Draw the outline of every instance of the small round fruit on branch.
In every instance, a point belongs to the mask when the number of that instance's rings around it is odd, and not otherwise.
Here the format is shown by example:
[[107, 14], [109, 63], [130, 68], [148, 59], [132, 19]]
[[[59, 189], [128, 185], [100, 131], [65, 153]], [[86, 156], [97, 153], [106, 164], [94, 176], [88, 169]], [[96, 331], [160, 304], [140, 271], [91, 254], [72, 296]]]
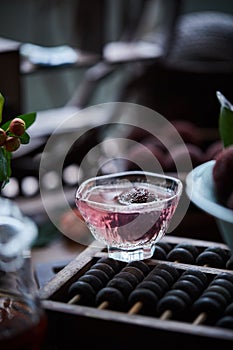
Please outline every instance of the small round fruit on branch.
[[5, 141], [5, 144], [4, 144], [6, 151], [11, 152], [13, 152], [17, 150], [20, 146], [20, 141], [18, 137], [10, 136], [8, 136]]
[[13, 134], [17, 136], [22, 136], [25, 131], [26, 127], [26, 125], [23, 119], [19, 118], [14, 118], [10, 123], [9, 127], [9, 131]]

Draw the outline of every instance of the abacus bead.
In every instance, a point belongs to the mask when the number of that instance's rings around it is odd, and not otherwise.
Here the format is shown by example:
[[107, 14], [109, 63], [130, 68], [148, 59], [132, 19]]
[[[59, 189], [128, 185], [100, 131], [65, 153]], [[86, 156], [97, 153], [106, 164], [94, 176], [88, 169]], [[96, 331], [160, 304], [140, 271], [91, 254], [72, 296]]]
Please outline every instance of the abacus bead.
[[135, 276], [137, 278], [138, 282], [142, 281], [144, 277], [144, 275], [142, 271], [135, 267], [131, 266], [127, 266], [123, 268], [122, 271], [129, 272]]
[[222, 308], [221, 304], [214, 299], [210, 297], [206, 296], [206, 297], [203, 296], [196, 300], [193, 305], [193, 308], [192, 308], [195, 315], [198, 315], [203, 312], [206, 312], [209, 319], [211, 318], [215, 318], [217, 315], [221, 315], [222, 313]]
[[174, 281], [180, 276], [180, 274], [178, 270], [173, 266], [163, 263], [162, 263], [158, 265], [157, 264], [157, 268], [160, 268], [165, 270], [169, 272], [173, 277]]
[[98, 263], [103, 263], [107, 264], [112, 267], [115, 271], [116, 272], [118, 272], [119, 271], [121, 267], [121, 263], [117, 260], [113, 259], [109, 257], [103, 257], [98, 260]]
[[150, 272], [150, 268], [149, 267], [145, 262], [141, 261], [133, 261], [129, 263], [125, 266], [132, 266], [137, 268], [141, 271], [142, 271], [144, 275], [146, 275]]
[[150, 313], [152, 313], [156, 312], [156, 307], [158, 300], [158, 299], [154, 293], [151, 290], [142, 288], [136, 288], [129, 296], [129, 297], [128, 301], [130, 306], [132, 306], [136, 304], [138, 302], [142, 302], [143, 306], [143, 311], [146, 312], [150, 311]]
[[97, 277], [93, 275], [87, 275], [85, 274], [79, 278], [78, 281], [82, 281], [88, 283], [92, 286], [95, 291], [97, 291], [101, 289], [104, 285], [101, 280]]
[[233, 254], [228, 260], [226, 263], [226, 268], [229, 270], [233, 270]]
[[113, 278], [112, 281], [111, 279], [107, 285], [107, 287], [112, 287], [117, 289], [125, 296], [127, 296], [132, 292], [133, 288], [131, 284], [126, 280], [122, 278]]
[[166, 252], [162, 247], [155, 245], [154, 253], [153, 254], [153, 258], [159, 260], [166, 260], [167, 258], [167, 254]]
[[190, 274], [185, 274], [187, 275], [182, 275], [180, 278], [180, 280], [183, 280], [184, 279], [193, 283], [201, 290], [203, 290], [205, 286], [201, 280], [199, 278], [194, 275]]
[[122, 293], [117, 289], [112, 287], [105, 287], [99, 291], [96, 296], [96, 302], [97, 306], [106, 301], [109, 303], [108, 309], [109, 308], [116, 309], [120, 309], [124, 308], [126, 300]]
[[210, 251], [215, 253], [219, 255], [224, 261], [226, 264], [226, 262], [229, 258], [230, 256], [230, 252], [218, 246], [212, 246], [214, 247], [209, 247], [204, 250], [206, 251]]
[[199, 255], [196, 260], [196, 264], [201, 266], [208, 265], [212, 267], [221, 268], [223, 268], [225, 264], [224, 265], [224, 261], [221, 256], [214, 252], [209, 251], [205, 251]]
[[103, 271], [98, 269], [92, 268], [86, 272], [86, 275], [93, 275], [97, 277], [105, 284], [109, 281], [109, 276]]
[[208, 279], [205, 273], [197, 269], [194, 269], [192, 268], [187, 270], [181, 275], [184, 276], [188, 274], [191, 274], [197, 277], [201, 280], [202, 280], [203, 284], [206, 286], [208, 282]]
[[139, 282], [136, 276], [129, 272], [125, 271], [120, 271], [119, 273], [115, 275], [115, 278], [122, 278], [126, 280], [135, 288], [138, 284]]
[[215, 326], [220, 327], [226, 328], [233, 329], [233, 316], [225, 316], [221, 318], [216, 322]]
[[163, 241], [160, 240], [160, 241], [155, 244], [164, 249], [166, 253], [169, 253], [172, 249], [172, 245], [167, 242]]
[[220, 279], [223, 279], [228, 281], [232, 283], [233, 285], [233, 274], [225, 272], [223, 272], [221, 273], [214, 278], [213, 281]]
[[153, 259], [160, 260], [167, 260], [167, 254], [165, 250], [161, 247], [156, 244], [155, 247], [153, 257]]
[[166, 280], [162, 277], [158, 275], [154, 274], [152, 274], [148, 275], [145, 279], [145, 281], [151, 281], [158, 284], [164, 291], [168, 290], [169, 286], [169, 285]]
[[68, 295], [71, 299], [72, 298], [77, 295], [80, 295], [82, 303], [92, 303], [94, 302], [96, 293], [89, 283], [87, 283], [83, 281], [76, 281], [78, 282], [74, 282], [69, 288], [68, 291]]
[[94, 264], [92, 268], [98, 269], [106, 273], [109, 277], [110, 278], [112, 278], [114, 276], [115, 272], [113, 268], [109, 265], [105, 263], [97, 262], [99, 263]]
[[162, 269], [156, 268], [154, 268], [150, 274], [150, 276], [155, 275], [160, 276], [164, 278], [168, 284], [169, 285], [171, 285], [174, 281], [174, 280], [171, 274], [167, 271]]
[[222, 308], [226, 308], [225, 307], [227, 303], [227, 301], [224, 297], [224, 296], [219, 293], [213, 291], [209, 291], [208, 288], [202, 295], [202, 297], [207, 297], [211, 298], [215, 300], [220, 304]]
[[199, 252], [197, 248], [197, 247], [194, 246], [194, 245], [183, 242], [178, 244], [177, 244], [175, 249], [180, 248], [182, 248], [189, 251], [195, 259], [198, 256]]
[[215, 284], [208, 286], [208, 291], [213, 291], [219, 293], [219, 294], [224, 296], [224, 297], [228, 303], [232, 300], [232, 296], [230, 292], [227, 289], [220, 285]]
[[192, 254], [187, 250], [183, 248], [174, 248], [173, 250], [168, 253], [167, 258], [170, 261], [177, 261], [189, 264], [193, 264], [195, 260]]
[[175, 289], [173, 290], [169, 290], [166, 294], [166, 296], [171, 295], [176, 296], [174, 297], [178, 297], [183, 300], [186, 305], [191, 305], [192, 301], [192, 299], [188, 293], [180, 289]]
[[164, 293], [164, 292], [161, 286], [156, 283], [152, 281], [147, 280], [149, 281], [147, 281], [145, 280], [141, 282], [138, 286], [138, 288], [142, 288], [151, 290], [159, 299]]
[[161, 299], [160, 299], [157, 305], [157, 311], [160, 316], [164, 311], [168, 310], [172, 311], [173, 314], [178, 314], [184, 312], [184, 311], [186, 308], [186, 303], [180, 297], [173, 295], [166, 295]]
[[226, 307], [225, 312], [226, 315], [230, 315], [233, 316], [233, 302], [232, 302]]
[[199, 289], [195, 284], [187, 280], [178, 280], [172, 287], [172, 289], [180, 289], [186, 292], [194, 299], [195, 299], [199, 296], [201, 291]]
[[210, 286], [213, 285], [219, 285], [223, 287], [229, 291], [231, 293], [233, 293], [233, 284], [229, 281], [226, 279], [220, 278], [216, 278], [218, 279], [214, 279], [210, 284]]

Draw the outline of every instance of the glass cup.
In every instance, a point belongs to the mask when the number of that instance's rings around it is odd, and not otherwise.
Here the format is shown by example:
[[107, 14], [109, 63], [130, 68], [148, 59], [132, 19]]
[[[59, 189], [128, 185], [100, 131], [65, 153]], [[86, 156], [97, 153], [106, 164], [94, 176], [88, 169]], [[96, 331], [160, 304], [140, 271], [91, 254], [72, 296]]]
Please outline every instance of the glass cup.
[[128, 171], [114, 174], [94, 177], [83, 182], [76, 191], [76, 204], [94, 238], [98, 241], [104, 243], [107, 247], [109, 257], [126, 262], [150, 258], [154, 254], [155, 245], [164, 235], [177, 207], [183, 188], [182, 182], [177, 178], [150, 172], [138, 171]]

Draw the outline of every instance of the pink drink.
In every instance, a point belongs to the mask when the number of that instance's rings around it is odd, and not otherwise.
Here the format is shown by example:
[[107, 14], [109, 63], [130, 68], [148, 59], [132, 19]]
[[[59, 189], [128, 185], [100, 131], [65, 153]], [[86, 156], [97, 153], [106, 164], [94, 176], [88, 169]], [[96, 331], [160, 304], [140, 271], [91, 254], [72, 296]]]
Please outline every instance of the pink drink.
[[[175, 210], [178, 203], [178, 198], [174, 198], [175, 192], [167, 188], [150, 184], [136, 183], [128, 182], [120, 186], [119, 184], [95, 186], [88, 190], [84, 196], [76, 199], [76, 203], [87, 224], [95, 238], [108, 246], [127, 249], [134, 249], [140, 246], [150, 245], [160, 239], [165, 233], [169, 222]], [[130, 198], [128, 194], [132, 190], [133, 186], [143, 191], [149, 191], [150, 197], [143, 202], [130, 202]]]

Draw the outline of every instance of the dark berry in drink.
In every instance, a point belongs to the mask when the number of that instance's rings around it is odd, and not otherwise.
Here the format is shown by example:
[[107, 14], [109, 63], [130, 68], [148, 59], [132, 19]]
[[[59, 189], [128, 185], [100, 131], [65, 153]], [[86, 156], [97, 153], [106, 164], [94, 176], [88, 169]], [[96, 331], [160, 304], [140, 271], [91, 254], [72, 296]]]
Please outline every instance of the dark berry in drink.
[[126, 204], [124, 205], [135, 203], [143, 203], [152, 202], [156, 200], [156, 197], [154, 193], [152, 193], [145, 188], [139, 187], [134, 187], [125, 192], [122, 192], [118, 197], [118, 201], [122, 204]]

